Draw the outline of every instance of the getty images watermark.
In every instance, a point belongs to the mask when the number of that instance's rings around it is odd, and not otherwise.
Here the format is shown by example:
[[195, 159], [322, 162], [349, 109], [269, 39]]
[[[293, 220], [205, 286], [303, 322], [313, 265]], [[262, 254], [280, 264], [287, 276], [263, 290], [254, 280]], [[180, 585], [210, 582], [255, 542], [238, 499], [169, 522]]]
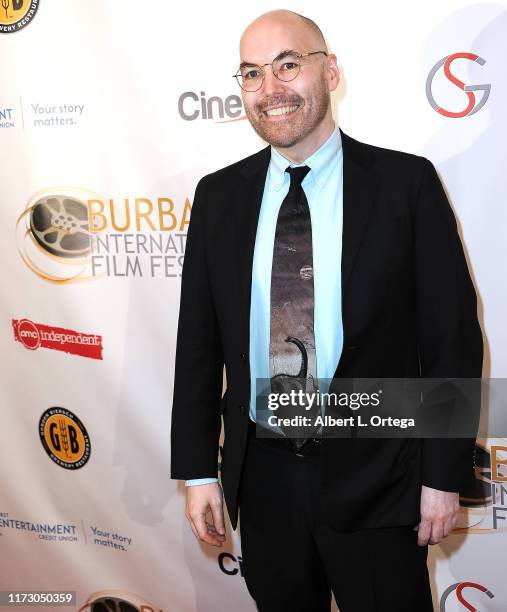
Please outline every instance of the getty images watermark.
[[355, 378], [317, 379], [286, 376], [270, 379], [256, 379], [256, 419], [258, 437], [304, 437], [449, 438], [469, 438], [481, 433], [490, 432], [497, 436], [507, 436], [507, 379], [453, 378]]

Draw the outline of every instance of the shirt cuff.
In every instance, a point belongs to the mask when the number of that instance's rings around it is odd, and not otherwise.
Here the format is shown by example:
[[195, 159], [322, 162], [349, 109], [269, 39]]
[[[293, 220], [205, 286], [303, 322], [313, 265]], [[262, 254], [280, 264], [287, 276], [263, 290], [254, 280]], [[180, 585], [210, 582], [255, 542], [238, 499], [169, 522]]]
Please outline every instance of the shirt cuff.
[[209, 478], [205, 478], [186, 480], [185, 482], [185, 486], [191, 486], [205, 484], [218, 483], [218, 479], [217, 478], [213, 478], [207, 477]]

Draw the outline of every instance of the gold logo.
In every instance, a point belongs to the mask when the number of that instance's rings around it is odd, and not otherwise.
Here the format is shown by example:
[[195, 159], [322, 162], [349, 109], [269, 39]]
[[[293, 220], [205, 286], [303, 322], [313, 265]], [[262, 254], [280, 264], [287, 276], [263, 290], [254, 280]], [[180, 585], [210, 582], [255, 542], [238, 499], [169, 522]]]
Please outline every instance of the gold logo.
[[13, 33], [27, 26], [33, 19], [39, 7], [39, 0], [0, 0], [0, 33]]
[[71, 411], [58, 407], [52, 407], [44, 412], [39, 423], [39, 433], [42, 444], [50, 458], [56, 463], [62, 467], [73, 470], [83, 467], [87, 462], [90, 456], [91, 448], [89, 436], [82, 422]]

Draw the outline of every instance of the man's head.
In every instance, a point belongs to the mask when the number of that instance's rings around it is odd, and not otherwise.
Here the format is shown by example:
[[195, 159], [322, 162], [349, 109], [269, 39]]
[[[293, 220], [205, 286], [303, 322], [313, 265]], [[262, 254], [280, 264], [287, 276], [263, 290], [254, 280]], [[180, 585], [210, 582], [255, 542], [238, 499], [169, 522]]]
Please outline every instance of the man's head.
[[[329, 93], [338, 86], [339, 76], [335, 55], [319, 53], [302, 58], [298, 76], [292, 81], [283, 81], [275, 77], [270, 66], [264, 66], [264, 79], [258, 91], [242, 91], [243, 104], [247, 116], [258, 135], [273, 146], [283, 149], [302, 159], [320, 145], [324, 134], [328, 135], [333, 124]], [[288, 10], [275, 10], [261, 15], [246, 28], [240, 39], [240, 61], [260, 65], [273, 61], [283, 50], [294, 50], [302, 54], [328, 50], [323, 36], [318, 26], [308, 18]], [[291, 106], [291, 113], [268, 116], [267, 109]]]

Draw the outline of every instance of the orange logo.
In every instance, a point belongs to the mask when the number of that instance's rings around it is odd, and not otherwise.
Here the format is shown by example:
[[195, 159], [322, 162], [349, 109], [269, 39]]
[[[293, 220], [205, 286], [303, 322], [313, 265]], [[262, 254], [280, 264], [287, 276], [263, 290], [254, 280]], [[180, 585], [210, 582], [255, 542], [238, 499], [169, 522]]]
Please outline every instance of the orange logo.
[[39, 423], [39, 433], [42, 444], [50, 458], [61, 467], [72, 470], [81, 468], [86, 464], [90, 456], [91, 447], [88, 434], [82, 422], [70, 411], [59, 407], [52, 407], [44, 412]]

